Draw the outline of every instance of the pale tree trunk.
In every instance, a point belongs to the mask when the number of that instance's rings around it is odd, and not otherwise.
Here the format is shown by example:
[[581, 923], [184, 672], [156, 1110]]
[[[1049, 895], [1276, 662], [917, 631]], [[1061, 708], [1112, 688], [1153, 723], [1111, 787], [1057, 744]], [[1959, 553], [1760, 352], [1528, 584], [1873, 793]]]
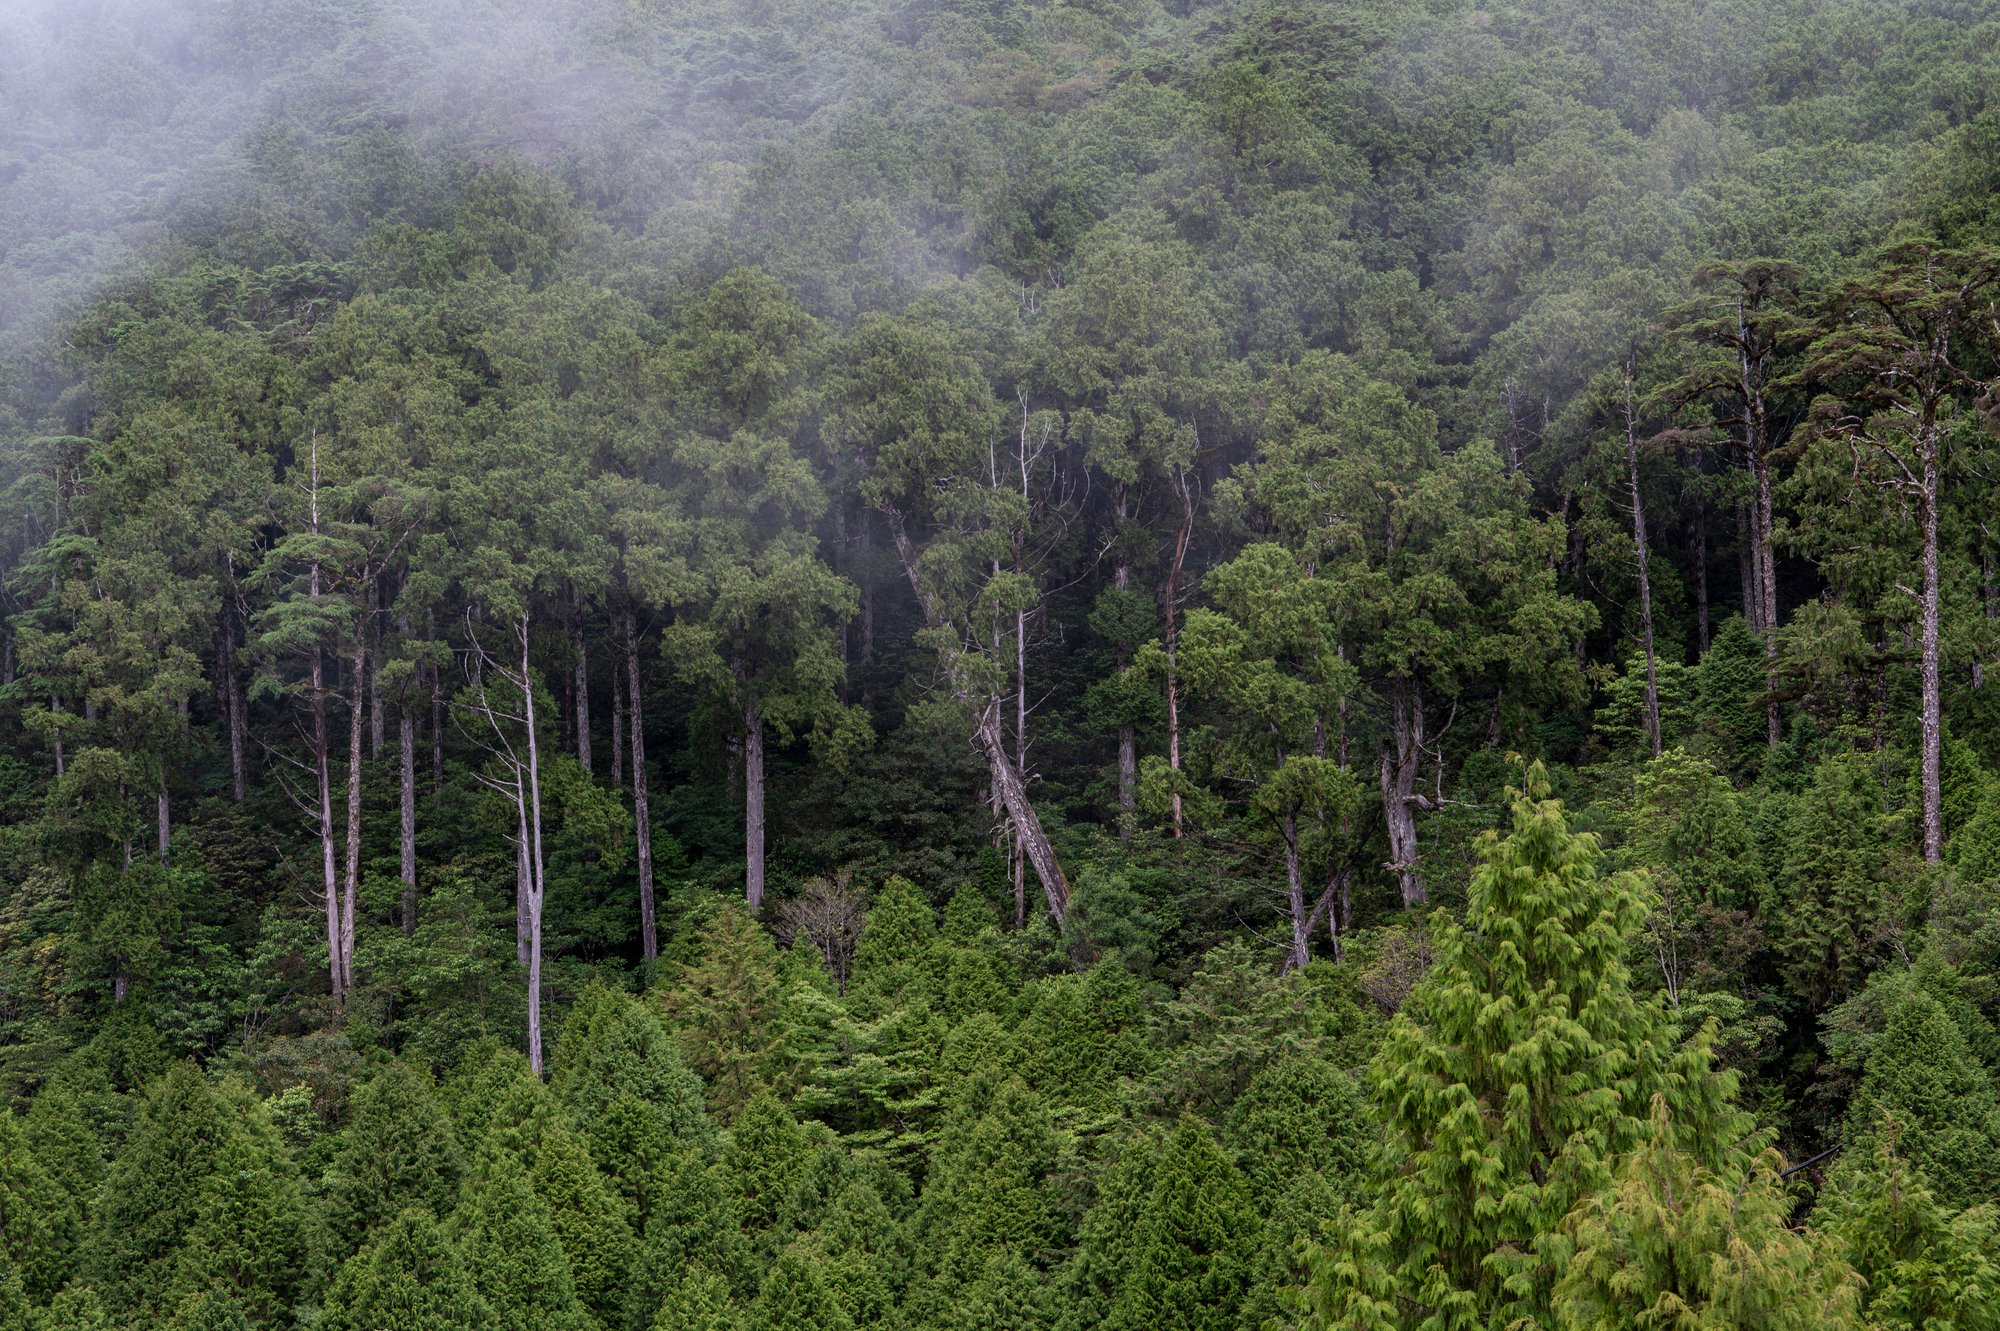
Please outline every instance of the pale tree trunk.
[[575, 704], [574, 718], [577, 756], [580, 765], [586, 774], [593, 772], [588, 679], [587, 649], [584, 625], [584, 609], [581, 593], [574, 593], [574, 617], [571, 627], [571, 634], [574, 659], [573, 688]]
[[1741, 597], [1746, 625], [1754, 632], [1762, 632], [1761, 597], [1756, 570], [1757, 537], [1755, 531], [1755, 508], [1746, 506], [1738, 508], [1739, 530], [1741, 534], [1739, 554], [1739, 568], [1742, 586]]
[[159, 859], [164, 863], [168, 860], [171, 831], [170, 809], [168, 792], [163, 788], [156, 794], [157, 838], [157, 848]]
[[343, 1001], [347, 991], [340, 943], [339, 884], [333, 817], [330, 772], [330, 738], [326, 702], [322, 647], [315, 645], [312, 652], [311, 673], [313, 735], [327, 940], [329, 948], [331, 990], [336, 1003]]
[[[370, 583], [367, 599], [368, 619], [365, 636], [369, 645], [367, 678], [369, 699], [369, 758], [371, 762], [379, 760], [385, 736], [385, 712], [379, 678], [381, 655], [380, 598], [380, 578]], [[360, 688], [360, 677], [356, 678], [356, 688]]]
[[[1129, 839], [1135, 829], [1136, 817], [1137, 757], [1135, 727], [1128, 721], [1120, 725], [1117, 738], [1118, 747], [1119, 833], [1122, 839]], [[1121, 563], [1114, 568], [1113, 583], [1115, 589], [1122, 592], [1129, 589], [1129, 567]], [[1116, 666], [1121, 673], [1130, 667], [1130, 650], [1122, 641], [1117, 648]]]
[[637, 869], [643, 957], [649, 963], [657, 958], [653, 866], [645, 759], [643, 714], [641, 687], [639, 635], [635, 612], [628, 607], [623, 613], [631, 779], [634, 809]]
[[400, 853], [400, 875], [403, 884], [401, 926], [405, 937], [413, 935], [416, 924], [417, 889], [415, 831], [415, 721], [406, 706], [399, 707], [398, 728], [399, 750]]
[[1923, 858], [1934, 864], [1942, 859], [1943, 829], [1941, 782], [1941, 739], [1939, 508], [1941, 493], [1940, 443], [1935, 426], [1929, 426], [1920, 441], [1923, 451], [1919, 516], [1922, 530], [1921, 661], [1921, 761]]
[[1648, 542], [1640, 482], [1632, 365], [1628, 363], [1624, 379], [1626, 427], [1626, 455], [1635, 542], [1646, 687], [1646, 722], [1653, 758], [1660, 758], [1662, 751], [1658, 683], [1655, 653], [1653, 609], [1648, 562]]
[[353, 648], [350, 704], [348, 785], [346, 819], [346, 862], [341, 918], [342, 967], [350, 991], [353, 985], [353, 961], [356, 937], [356, 908], [360, 871], [362, 808], [362, 776], [364, 701], [362, 695], [366, 663], [366, 637], [357, 632]]
[[532, 839], [529, 907], [530, 951], [528, 986], [528, 1039], [531, 1068], [539, 1079], [543, 1072], [541, 1000], [542, 932], [545, 883], [539, 777], [538, 742], [536, 732], [533, 680], [529, 660], [529, 621], [524, 611], [519, 627], [521, 654], [521, 677], [524, 695], [526, 740], [528, 756], [529, 806]]
[[1427, 893], [1419, 871], [1419, 853], [1415, 819], [1415, 787], [1422, 761], [1423, 723], [1422, 698], [1410, 680], [1393, 679], [1390, 692], [1393, 749], [1385, 745], [1380, 756], [1380, 781], [1390, 858], [1386, 867], [1396, 876], [1405, 908], [1425, 901]]
[[230, 745], [230, 761], [233, 801], [240, 804], [246, 797], [247, 710], [236, 662], [236, 612], [233, 604], [234, 582], [231, 577], [218, 620], [216, 655], [221, 710]]
[[1776, 583], [1772, 531], [1774, 517], [1769, 460], [1759, 454], [1756, 468], [1757, 487], [1756, 566], [1760, 627], [1763, 636], [1767, 668], [1767, 731], [1769, 748], [1777, 749], [1782, 737], [1778, 689], [1777, 656], [1778, 652]]
[[1023, 780], [1007, 752], [1000, 719], [1000, 698], [989, 698], [978, 716], [977, 733], [988, 760], [994, 789], [1011, 823], [1016, 838], [1043, 887], [1052, 918], [1060, 925], [1067, 913], [1069, 901], [1068, 884], [1052, 846], [1027, 795]]
[[1305, 965], [1309, 958], [1309, 937], [1308, 912], [1304, 898], [1303, 866], [1295, 813], [1288, 808], [1281, 821], [1280, 828], [1284, 849], [1287, 890], [1287, 905], [1292, 934], [1291, 943], [1283, 968], [1287, 972]]
[[[1015, 730], [1014, 759], [1016, 770], [1025, 776], [1027, 772], [1027, 709], [1025, 632], [1027, 615], [1024, 611], [1017, 611], [1014, 636], [1015, 658]], [[1022, 843], [1016, 837], [1012, 851], [1012, 876], [1017, 930], [1026, 927], [1026, 859]]]
[[[1179, 712], [1177, 657], [1177, 604], [1185, 558], [1192, 531], [1194, 513], [1191, 489], [1184, 470], [1176, 466], [1176, 477], [1183, 501], [1184, 515], [1177, 537], [1163, 595], [1165, 626], [1163, 644], [1166, 661], [1165, 697], [1167, 713], [1169, 766], [1177, 781], [1181, 768], [1181, 740]], [[1183, 836], [1184, 822], [1181, 796], [1177, 787], [1171, 797], [1173, 833], [1177, 840]]]
[[744, 707], [743, 718], [746, 878], [746, 901], [750, 912], [755, 913], [761, 910], [765, 891], [765, 751], [761, 710], [754, 701]]
[[517, 964], [526, 967], [529, 963], [530, 941], [528, 903], [532, 890], [532, 873], [529, 856], [530, 840], [525, 802], [517, 806], [517, 870], [516, 895]]

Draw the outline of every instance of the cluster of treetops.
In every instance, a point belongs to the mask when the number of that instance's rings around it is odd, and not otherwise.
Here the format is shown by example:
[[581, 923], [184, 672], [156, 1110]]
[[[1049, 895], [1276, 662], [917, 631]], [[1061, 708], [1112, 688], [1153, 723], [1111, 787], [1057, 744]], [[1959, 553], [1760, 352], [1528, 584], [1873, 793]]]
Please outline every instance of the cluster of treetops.
[[[258, 113], [229, 158], [163, 204], [145, 267], [42, 328], [0, 332], [0, 1328], [654, 1329], [2000, 1328], [2000, 548], [2000, 6], [1967, 0], [1603, 3], [1031, 2], [578, 4], [511, 104], [408, 106], [407, 86], [451, 86], [451, 48], [402, 49], [427, 7], [283, 2], [170, 16], [112, 3], [41, 21], [99, 71], [56, 88], [0, 79], [2, 290], [62, 267], [47, 199], [140, 160], [258, 71]], [[590, 116], [550, 118], [548, 97], [612, 87]], [[450, 20], [472, 35], [518, 15], [469, 3]]]

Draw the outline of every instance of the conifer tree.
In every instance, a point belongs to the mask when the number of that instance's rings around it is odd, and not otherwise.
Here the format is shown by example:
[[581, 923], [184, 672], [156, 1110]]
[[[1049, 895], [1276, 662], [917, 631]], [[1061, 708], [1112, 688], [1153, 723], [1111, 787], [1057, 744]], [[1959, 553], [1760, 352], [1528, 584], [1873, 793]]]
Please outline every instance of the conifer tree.
[[167, 1331], [250, 1331], [252, 1324], [246, 1317], [242, 1308], [228, 1295], [213, 1291], [190, 1293], [180, 1303], [170, 1321], [165, 1324]]
[[787, 1247], [771, 1266], [744, 1321], [744, 1331], [853, 1331], [853, 1326], [827, 1286], [824, 1256], [805, 1240]]
[[1619, 1331], [1653, 1327], [1750, 1331], [1860, 1331], [1859, 1284], [1850, 1268], [1822, 1243], [1788, 1228], [1789, 1200], [1781, 1180], [1782, 1161], [1773, 1151], [1734, 1161], [1717, 1172], [1680, 1147], [1663, 1097], [1655, 1097], [1650, 1133], [1622, 1160], [1608, 1189], [1581, 1205], [1566, 1223], [1576, 1248], [1555, 1290], [1556, 1325], [1578, 1331]]
[[669, 1293], [650, 1325], [650, 1331], [740, 1331], [743, 1325], [743, 1315], [731, 1293], [728, 1281], [709, 1268], [696, 1264], [688, 1267], [678, 1283]]
[[542, 1137], [529, 1178], [537, 1196], [550, 1208], [552, 1233], [568, 1259], [578, 1301], [607, 1328], [623, 1325], [637, 1243], [627, 1216], [581, 1142], [560, 1123], [551, 1123]]
[[1848, 753], [1831, 756], [1815, 768], [1811, 785], [1797, 798], [1786, 827], [1782, 872], [1770, 883], [1760, 913], [1789, 987], [1816, 1008], [1830, 1007], [1856, 993], [1887, 947], [1878, 927], [1887, 914], [1890, 898], [1881, 888], [1890, 875], [1882, 832], [1884, 819], [1882, 790], [1861, 755]]
[[633, 1269], [629, 1325], [641, 1331], [674, 1290], [683, 1272], [697, 1266], [716, 1274], [740, 1293], [753, 1293], [755, 1286], [748, 1249], [724, 1167], [690, 1149], [682, 1151], [661, 1165], [648, 1190], [652, 1200]]
[[1862, 1310], [1869, 1326], [1914, 1331], [1987, 1331], [2000, 1326], [2000, 1212], [1989, 1203], [1952, 1214], [1900, 1150], [1896, 1132], [1882, 1131], [1872, 1158], [1861, 1167], [1841, 1171], [1824, 1194], [1814, 1217], [1841, 1246], [1842, 1255], [1863, 1281]]
[[[653, 1139], [652, 1149], [670, 1150], [685, 1144], [712, 1153], [716, 1144], [714, 1125], [705, 1111], [701, 1081], [689, 1072], [653, 1006], [604, 984], [594, 984], [579, 997], [566, 1018], [555, 1048], [550, 1086], [600, 1166], [617, 1177], [638, 1136]], [[622, 1098], [624, 1110], [613, 1111]]]
[[328, 1292], [319, 1326], [324, 1331], [481, 1331], [495, 1324], [493, 1313], [478, 1293], [458, 1253], [426, 1211], [411, 1208], [381, 1229], [367, 1248], [345, 1261]]
[[1595, 838], [1572, 832], [1539, 763], [1513, 801], [1511, 832], [1486, 835], [1462, 924], [1439, 914], [1432, 924], [1435, 963], [1400, 1010], [1370, 1070], [1387, 1138], [1378, 1198], [1354, 1223], [1346, 1246], [1317, 1260], [1311, 1299], [1315, 1324], [1330, 1327], [1420, 1327], [1429, 1331], [1547, 1320], [1560, 1254], [1549, 1242], [1573, 1207], [1604, 1185], [1615, 1160], [1646, 1137], [1651, 1096], [1663, 1093], [1689, 1151], [1706, 1166], [1718, 1167], [1748, 1128], [1730, 1104], [1735, 1078], [1714, 1071], [1704, 1044], [1677, 1050], [1673, 1025], [1659, 1002], [1635, 995], [1624, 957], [1650, 903], [1642, 883], [1627, 876], [1600, 879]]
[[1840, 1172], [1868, 1169], [1891, 1133], [1912, 1168], [1922, 1174], [1944, 1204], [1956, 1208], [1983, 1202], [2000, 1202], [2000, 1109], [1989, 1073], [1970, 1052], [1963, 1035], [1943, 1005], [1920, 984], [1908, 984], [1891, 1008], [1883, 1037], [1877, 1043], [1847, 1114]]
[[83, 1269], [115, 1317], [146, 1319], [164, 1313], [163, 1303], [175, 1289], [174, 1272], [183, 1243], [199, 1221], [203, 1188], [233, 1132], [228, 1110], [191, 1064], [178, 1064], [147, 1091], [139, 1116], [108, 1176], [91, 1221]]
[[284, 1326], [304, 1283], [309, 1236], [305, 1204], [293, 1162], [261, 1105], [240, 1091], [234, 1133], [216, 1156], [214, 1170], [202, 1184], [195, 1204], [196, 1216], [180, 1254], [174, 1289], [192, 1294], [206, 1291], [228, 1296], [226, 1301], [256, 1326]]
[[10, 1109], [0, 1109], [0, 1258], [19, 1274], [28, 1297], [46, 1299], [65, 1283], [71, 1270], [78, 1233], [78, 1218], [69, 1196], [60, 1188], [30, 1152], [21, 1127]]
[[515, 1159], [498, 1152], [481, 1160], [464, 1186], [450, 1228], [472, 1284], [488, 1306], [494, 1331], [590, 1331], [591, 1319], [577, 1300], [569, 1261], [555, 1235], [552, 1215], [546, 1203], [531, 1190]]
[[704, 930], [705, 946], [701, 959], [683, 969], [662, 995], [662, 1006], [688, 1065], [706, 1084], [711, 1108], [725, 1123], [770, 1084], [782, 1054], [772, 1028], [779, 1000], [778, 953], [768, 933], [743, 910], [731, 904], [709, 920]]
[[1219, 1148], [1210, 1129], [1197, 1119], [1184, 1119], [1159, 1155], [1149, 1196], [1128, 1239], [1132, 1246], [1125, 1279], [1103, 1325], [1110, 1331], [1224, 1331], [1237, 1325], [1238, 1309], [1249, 1283], [1259, 1221], [1243, 1179]]
[[894, 876], [886, 881], [871, 903], [864, 926], [856, 944], [848, 988], [849, 995], [858, 1002], [875, 1005], [877, 1010], [894, 1004], [921, 976], [921, 965], [938, 935], [935, 913], [919, 888], [903, 876]]
[[351, 1119], [326, 1181], [326, 1221], [333, 1250], [349, 1256], [366, 1244], [372, 1235], [406, 1209], [419, 1208], [433, 1216], [450, 1214], [464, 1162], [449, 1120], [426, 1072], [401, 1061], [389, 1063], [353, 1097]]
[[105, 1173], [106, 1164], [99, 1134], [85, 1118], [78, 1094], [58, 1083], [43, 1086], [20, 1121], [23, 1139], [39, 1164], [66, 1193], [78, 1216], [87, 1216]]
[[1102, 1169], [1096, 1181], [1096, 1200], [1080, 1226], [1076, 1250], [1058, 1279], [1059, 1331], [1090, 1331], [1104, 1323], [1129, 1278], [1133, 1253], [1132, 1237], [1151, 1192], [1159, 1146], [1151, 1136], [1135, 1133], [1120, 1144], [1115, 1159]]

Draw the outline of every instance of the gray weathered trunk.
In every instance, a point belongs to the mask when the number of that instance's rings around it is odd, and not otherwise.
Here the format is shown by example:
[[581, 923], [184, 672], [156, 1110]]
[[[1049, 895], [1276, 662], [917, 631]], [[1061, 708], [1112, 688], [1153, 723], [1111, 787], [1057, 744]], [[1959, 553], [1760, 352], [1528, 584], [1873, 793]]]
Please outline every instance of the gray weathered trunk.
[[745, 706], [743, 719], [746, 879], [746, 900], [749, 910], [754, 913], [761, 910], [765, 891], [765, 750], [761, 710], [754, 701]]
[[417, 889], [415, 831], [415, 721], [406, 706], [399, 708], [398, 727], [399, 752], [400, 858], [400, 875], [403, 885], [401, 908], [401, 928], [406, 937], [413, 934], [416, 924]]
[[633, 794], [642, 951], [646, 961], [657, 958], [653, 866], [645, 757], [639, 638], [635, 613], [628, 607], [623, 613], [631, 779]]
[[1396, 878], [1404, 905], [1410, 907], [1425, 901], [1427, 894], [1419, 869], [1420, 859], [1415, 818], [1415, 786], [1421, 767], [1424, 723], [1421, 698], [1415, 686], [1405, 679], [1391, 680], [1391, 741], [1380, 754], [1380, 782], [1390, 858], [1386, 866]]

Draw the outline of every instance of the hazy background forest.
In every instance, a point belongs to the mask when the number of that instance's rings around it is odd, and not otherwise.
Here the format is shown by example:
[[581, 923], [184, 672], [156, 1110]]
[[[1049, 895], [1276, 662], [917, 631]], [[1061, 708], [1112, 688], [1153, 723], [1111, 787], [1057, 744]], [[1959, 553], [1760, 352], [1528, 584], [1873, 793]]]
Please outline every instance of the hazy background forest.
[[2000, 1327], [2000, 289], [2000, 2], [1962, 0], [0, 0], [0, 1328], [683, 1331]]

